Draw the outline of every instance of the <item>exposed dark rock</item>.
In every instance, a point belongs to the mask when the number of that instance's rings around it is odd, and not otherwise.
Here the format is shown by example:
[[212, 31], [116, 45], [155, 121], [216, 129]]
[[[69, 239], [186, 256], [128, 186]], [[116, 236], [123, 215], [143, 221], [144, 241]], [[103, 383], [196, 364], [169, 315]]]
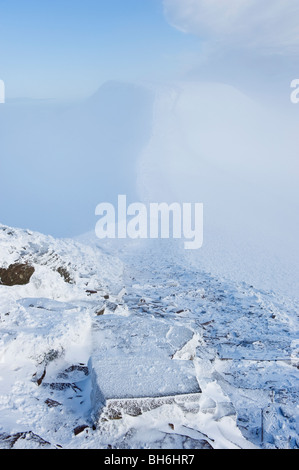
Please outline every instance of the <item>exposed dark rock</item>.
[[105, 307], [103, 307], [99, 309], [94, 313], [98, 316], [100, 316], [104, 315], [105, 311]]
[[0, 449], [11, 449], [19, 438], [21, 437], [23, 433], [17, 433], [13, 435], [10, 435], [5, 433], [1, 433], [0, 436]]
[[76, 436], [81, 433], [87, 428], [90, 426], [87, 425], [79, 425], [81, 426], [77, 426], [74, 430], [74, 432], [75, 436]]
[[46, 374], [46, 367], [41, 374], [35, 373], [33, 376], [32, 381], [36, 383], [39, 387], [42, 383], [44, 378], [45, 378]]
[[61, 403], [58, 402], [49, 398], [46, 400], [45, 401], [45, 405], [46, 403], [49, 408], [53, 408], [56, 407], [61, 406]]
[[53, 361], [54, 361], [63, 355], [64, 351], [62, 347], [61, 350], [56, 350], [52, 349], [50, 350], [46, 353], [45, 354], [42, 362], [46, 364], [47, 365]]
[[[120, 410], [111, 408], [109, 411], [109, 415], [107, 415], [109, 420], [118, 420], [122, 419], [122, 414]], [[142, 414], [141, 409], [139, 413], [134, 415], [134, 416], [138, 416]]]
[[57, 271], [67, 284], [68, 283], [72, 284], [74, 283], [73, 279], [72, 279], [70, 274], [67, 270], [67, 269], [63, 267], [59, 267], [58, 269], [57, 267]]
[[86, 377], [89, 373], [89, 371], [87, 366], [77, 365], [73, 365], [64, 371], [67, 373], [73, 372], [74, 371], [78, 371], [83, 372]]
[[51, 446], [51, 444], [43, 439], [39, 436], [31, 431], [27, 432], [24, 432], [18, 433], [11, 435], [4, 433], [0, 434], [0, 448], [3, 449], [12, 449], [19, 440], [24, 440], [28, 441], [32, 443], [32, 447], [36, 448], [37, 447], [47, 447]]
[[83, 365], [72, 365], [66, 369], [62, 372], [61, 372], [56, 376], [60, 379], [67, 379], [66, 381], [70, 382], [75, 382], [79, 380], [81, 380], [85, 377], [89, 375], [89, 370], [87, 366]]
[[12, 236], [16, 233], [7, 227], [1, 227], [1, 229], [4, 233], [5, 231], [7, 235]]
[[17, 264], [12, 264], [7, 268], [0, 268], [0, 284], [8, 286], [25, 285], [29, 283], [32, 276], [35, 270], [34, 267], [27, 264], [23, 264], [15, 263]]
[[76, 384], [72, 383], [59, 382], [57, 383], [44, 383], [43, 386], [50, 389], [51, 390], [56, 390], [61, 391], [70, 390], [70, 389], [74, 391], [75, 392], [80, 391], [80, 392], [82, 391]]

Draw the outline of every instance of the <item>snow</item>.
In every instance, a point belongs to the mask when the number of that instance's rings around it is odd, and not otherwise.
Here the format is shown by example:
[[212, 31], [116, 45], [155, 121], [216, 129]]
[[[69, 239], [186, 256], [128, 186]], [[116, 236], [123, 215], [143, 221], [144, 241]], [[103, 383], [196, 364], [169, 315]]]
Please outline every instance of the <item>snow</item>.
[[145, 398], [150, 397], [155, 398], [179, 395], [200, 393], [200, 389], [195, 376], [195, 370], [192, 361], [176, 361], [174, 355], [178, 348], [185, 344], [193, 334], [191, 330], [183, 327], [173, 327], [165, 321], [154, 319], [147, 315], [137, 314], [133, 317], [121, 318], [109, 315], [104, 316], [93, 326], [92, 339], [93, 348], [90, 365], [92, 377], [96, 388], [93, 408], [97, 410], [107, 399]]
[[[92, 233], [76, 240], [56, 239], [35, 232], [0, 226], [1, 267], [23, 260], [34, 266], [35, 270], [28, 286], [0, 286], [0, 448], [119, 448], [180, 449], [213, 448], [217, 449], [298, 448], [297, 426], [299, 416], [298, 403], [298, 304], [296, 300], [240, 282], [214, 275], [189, 262], [179, 241], [161, 240], [128, 240], [99, 242]], [[63, 266], [70, 274], [71, 284], [56, 271]]]

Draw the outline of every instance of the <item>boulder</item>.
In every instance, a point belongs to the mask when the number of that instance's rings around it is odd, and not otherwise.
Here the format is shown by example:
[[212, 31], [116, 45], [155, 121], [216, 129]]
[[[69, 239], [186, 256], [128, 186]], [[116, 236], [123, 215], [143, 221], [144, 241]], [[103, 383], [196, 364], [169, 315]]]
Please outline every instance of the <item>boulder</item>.
[[7, 268], [0, 268], [0, 284], [7, 286], [24, 285], [28, 284], [35, 270], [34, 267], [27, 264], [21, 264], [15, 263], [17, 264], [12, 264]]

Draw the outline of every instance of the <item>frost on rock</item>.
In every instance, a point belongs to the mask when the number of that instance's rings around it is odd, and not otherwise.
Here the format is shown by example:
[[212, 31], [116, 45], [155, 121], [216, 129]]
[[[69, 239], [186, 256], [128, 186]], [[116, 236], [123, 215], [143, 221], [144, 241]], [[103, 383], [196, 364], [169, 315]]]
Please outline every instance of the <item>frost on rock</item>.
[[93, 324], [92, 335], [93, 350], [91, 354], [90, 365], [93, 384], [91, 402], [97, 420], [106, 405], [111, 409], [111, 404], [113, 400], [114, 408], [119, 405], [119, 412], [125, 408], [128, 414], [138, 414], [137, 410], [148, 410], [155, 407], [165, 399], [181, 395], [191, 395], [195, 396], [201, 392], [192, 361], [180, 361], [173, 359], [174, 353], [193, 337], [193, 332], [188, 328], [182, 326], [173, 328], [168, 322], [145, 315], [137, 314], [133, 317], [119, 317], [111, 315], [106, 315]]

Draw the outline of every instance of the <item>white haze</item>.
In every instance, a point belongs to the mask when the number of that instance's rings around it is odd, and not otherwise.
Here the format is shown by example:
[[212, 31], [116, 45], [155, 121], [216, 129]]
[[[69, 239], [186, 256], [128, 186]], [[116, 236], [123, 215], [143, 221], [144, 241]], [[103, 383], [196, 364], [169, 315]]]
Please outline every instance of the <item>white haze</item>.
[[139, 182], [140, 193], [147, 199], [192, 200], [203, 202], [205, 206], [205, 230], [204, 247], [196, 254], [190, 254], [191, 261], [211, 271], [298, 297], [299, 277], [298, 218], [299, 200], [298, 188], [299, 108], [290, 103], [290, 83], [296, 77], [299, 54], [299, 6], [297, 1], [243, 0], [163, 0], [165, 13], [169, 22], [185, 34], [196, 34], [202, 42], [197, 55], [193, 55], [184, 81], [161, 89], [155, 103], [153, 136], [143, 154]]
[[299, 107], [290, 103], [290, 81], [295, 78], [298, 50], [298, 3], [294, 1], [226, 1], [164, 0], [165, 12], [171, 24], [185, 33], [197, 34], [201, 40], [198, 54], [193, 56], [184, 79], [172, 83], [139, 85], [113, 82], [106, 83], [89, 99], [79, 104], [57, 105], [49, 103], [7, 103], [0, 108], [1, 150], [0, 174], [1, 192], [1, 222], [8, 225], [26, 227], [59, 236], [72, 236], [94, 229], [96, 223], [95, 206], [103, 201], [116, 204], [118, 194], [127, 194], [129, 203], [138, 200], [156, 202], [204, 202], [204, 247], [196, 252], [186, 253], [193, 263], [210, 271], [298, 297], [299, 261], [297, 241], [299, 222], [298, 171]]

